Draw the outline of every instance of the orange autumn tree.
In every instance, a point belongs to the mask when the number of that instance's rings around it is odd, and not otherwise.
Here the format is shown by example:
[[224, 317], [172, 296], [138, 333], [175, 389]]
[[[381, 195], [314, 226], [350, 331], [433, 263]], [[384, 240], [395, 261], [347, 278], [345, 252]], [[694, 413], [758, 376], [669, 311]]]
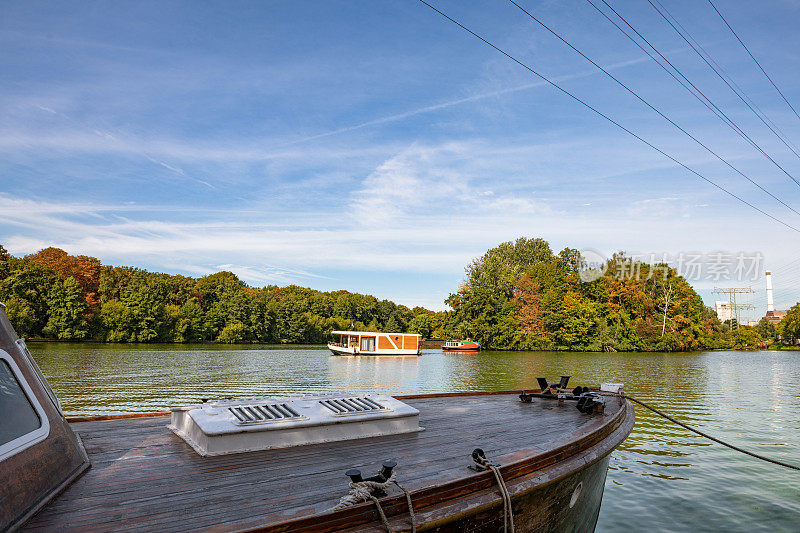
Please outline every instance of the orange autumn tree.
[[536, 336], [542, 336], [545, 332], [542, 321], [541, 310], [541, 296], [539, 283], [531, 278], [528, 274], [524, 274], [515, 285], [513, 301], [518, 306], [518, 318], [521, 329], [524, 333]]
[[98, 258], [86, 256], [72, 256], [62, 249], [52, 247], [48, 247], [34, 254], [25, 256], [26, 260], [48, 267], [61, 277], [65, 279], [71, 277], [77, 281], [81, 288], [82, 295], [87, 305], [87, 313], [95, 308], [99, 302], [98, 296], [101, 270], [101, 264]]

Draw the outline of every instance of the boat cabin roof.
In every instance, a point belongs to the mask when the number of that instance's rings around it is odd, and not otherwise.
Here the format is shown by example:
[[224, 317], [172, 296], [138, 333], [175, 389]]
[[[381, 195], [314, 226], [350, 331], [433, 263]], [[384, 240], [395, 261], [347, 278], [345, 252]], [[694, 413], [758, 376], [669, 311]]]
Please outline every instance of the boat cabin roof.
[[18, 338], [4, 311], [4, 306], [0, 303], [0, 531], [14, 530], [54, 497], [68, 484], [90, 466], [86, 452], [62, 414], [61, 406], [22, 339]]
[[340, 331], [332, 331], [331, 334], [345, 335], [364, 336], [387, 335], [402, 336], [400, 335], [411, 336], [415, 336], [420, 337], [421, 335], [413, 333], [398, 333], [376, 332], [350, 331]]

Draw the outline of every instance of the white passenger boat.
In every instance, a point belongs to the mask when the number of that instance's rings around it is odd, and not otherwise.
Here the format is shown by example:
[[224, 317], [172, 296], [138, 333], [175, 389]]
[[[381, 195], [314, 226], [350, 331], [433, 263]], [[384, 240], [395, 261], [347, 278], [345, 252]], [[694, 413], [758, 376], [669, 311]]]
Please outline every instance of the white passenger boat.
[[332, 331], [333, 337], [338, 337], [337, 341], [331, 342], [327, 345], [334, 355], [420, 355], [420, 335], [407, 333], [391, 333], [348, 331]]

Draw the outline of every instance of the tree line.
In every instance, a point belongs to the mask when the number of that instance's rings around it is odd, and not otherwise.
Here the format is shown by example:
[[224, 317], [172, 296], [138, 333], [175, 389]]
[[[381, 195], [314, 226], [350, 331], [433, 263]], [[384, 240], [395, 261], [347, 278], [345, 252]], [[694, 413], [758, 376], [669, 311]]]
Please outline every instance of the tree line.
[[445, 334], [474, 338], [487, 348], [507, 350], [634, 351], [684, 351], [708, 349], [756, 349], [778, 335], [786, 342], [800, 337], [800, 304], [775, 328], [764, 318], [756, 328], [721, 322], [713, 309], [706, 306], [687, 281], [666, 264], [648, 264], [631, 259], [623, 253], [616, 254], [604, 264], [588, 270], [579, 250], [566, 248], [555, 255], [546, 240], [521, 238], [493, 248], [467, 266], [464, 284], [445, 301], [453, 309], [440, 319]]
[[324, 343], [329, 337], [330, 331], [335, 329], [399, 332], [406, 332], [418, 321], [417, 316], [431, 313], [417, 306], [413, 309], [371, 296], [343, 291], [324, 292], [292, 285], [286, 287], [270, 286], [259, 288], [250, 287], [231, 272], [223, 271], [199, 278], [150, 272], [137, 268], [104, 265], [95, 257], [69, 255], [63, 250], [51, 247], [21, 258], [13, 257], [0, 245], [0, 301], [6, 304], [6, 313], [19, 334], [26, 337], [66, 340], [95, 340], [111, 342], [197, 342]]
[[555, 255], [545, 239], [522, 238], [496, 246], [466, 266], [464, 283], [444, 301], [452, 310], [436, 312], [342, 290], [325, 292], [297, 286], [252, 288], [231, 272], [219, 272], [199, 278], [150, 272], [138, 268], [103, 265], [97, 258], [71, 255], [54, 247], [20, 258], [12, 256], [0, 245], [0, 300], [6, 304], [6, 313], [21, 336], [65, 340], [94, 340], [112, 342], [194, 342], [325, 343], [333, 330], [349, 330], [420, 333], [424, 339], [474, 339], [488, 349], [511, 350], [630, 351], [684, 351], [708, 349], [756, 349], [772, 339], [792, 343], [800, 337], [800, 303], [775, 327], [763, 318], [755, 328], [722, 322], [685, 280], [666, 264], [646, 264], [617, 253], [598, 269], [588, 271], [579, 250], [566, 248]]

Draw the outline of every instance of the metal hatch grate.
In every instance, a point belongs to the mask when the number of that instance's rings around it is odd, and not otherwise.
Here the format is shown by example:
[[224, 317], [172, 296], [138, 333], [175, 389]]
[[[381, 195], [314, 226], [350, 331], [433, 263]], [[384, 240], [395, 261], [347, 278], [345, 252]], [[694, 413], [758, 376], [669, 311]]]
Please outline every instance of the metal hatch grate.
[[298, 419], [305, 418], [284, 402], [280, 404], [271, 404], [243, 405], [228, 407], [228, 411], [236, 418], [237, 423], [244, 424], [258, 423], [262, 422], [284, 420]]
[[362, 412], [367, 412], [384, 411], [388, 409], [382, 405], [369, 397], [351, 397], [347, 398], [336, 398], [319, 400], [319, 403], [335, 414], [354, 414]]

